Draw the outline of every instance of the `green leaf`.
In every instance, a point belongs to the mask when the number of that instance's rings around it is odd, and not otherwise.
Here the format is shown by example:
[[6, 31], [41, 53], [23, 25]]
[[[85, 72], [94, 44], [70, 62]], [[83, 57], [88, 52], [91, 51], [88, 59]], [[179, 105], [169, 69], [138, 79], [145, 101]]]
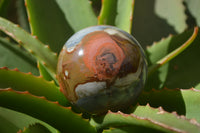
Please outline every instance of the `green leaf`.
[[151, 66], [149, 68], [148, 72], [148, 76], [149, 76], [159, 68], [169, 62], [173, 59], [178, 55], [180, 54], [191, 45], [196, 38], [197, 37], [199, 28], [197, 27], [195, 27], [193, 32], [190, 38], [180, 46], [174, 50], [158, 61]]
[[25, 4], [24, 0], [18, 0], [16, 1], [17, 13], [18, 21], [21, 27], [27, 31], [28, 32], [30, 32], [30, 28], [28, 20], [27, 12], [26, 11]]
[[103, 129], [110, 127], [116, 128], [121, 127], [132, 126], [130, 127], [139, 126], [150, 128], [164, 132], [191, 132], [196, 133], [200, 132], [200, 124], [197, 123], [192, 120], [189, 120], [184, 117], [178, 116], [178, 115], [166, 112], [161, 108], [156, 109], [152, 108], [147, 105], [148, 106], [138, 106], [134, 109], [133, 114], [124, 114], [120, 112], [115, 113], [111, 112], [109, 112], [104, 116], [100, 118], [93, 119], [91, 120], [91, 124], [95, 126], [98, 130]]
[[11, 0], [1, 0], [0, 3], [0, 16], [3, 17], [7, 17], [8, 13], [9, 5], [10, 7]]
[[[175, 34], [176, 32], [173, 26], [169, 25], [166, 21], [166, 20], [159, 17], [155, 12], [155, 7], [156, 1], [154, 0], [135, 0], [134, 12], [133, 23], [132, 33], [134, 36], [144, 48], [145, 48], [150, 45], [155, 41], [159, 41], [162, 37], [166, 37], [170, 34]], [[170, 9], [171, 5], [170, 7], [167, 7]]]
[[38, 123], [31, 125], [27, 128], [26, 127], [23, 131], [19, 131], [19, 133], [51, 133], [46, 127], [39, 123]]
[[[198, 62], [200, 55], [200, 49], [199, 45], [200, 41], [200, 34], [199, 32], [196, 38], [190, 46], [183, 52], [174, 59], [170, 61], [170, 62], [159, 68], [157, 72], [156, 72], [148, 78], [145, 90], [151, 90], [152, 88], [159, 89], [163, 88], [164, 87], [172, 89], [177, 88], [190, 88], [194, 87], [200, 83], [200, 77], [199, 79], [200, 72], [199, 70], [200, 66], [200, 62]], [[174, 50], [185, 42], [189, 37], [192, 33], [191, 32], [193, 31], [188, 31], [178, 35], [174, 36], [170, 36], [164, 39], [148, 48], [146, 52], [148, 56], [147, 55], [149, 62], [148, 60], [149, 65], [154, 64], [159, 60], [164, 57], [169, 53]]]
[[186, 21], [187, 17], [185, 13], [185, 8], [183, 4], [183, 1], [181, 0], [156, 0], [155, 3], [155, 13], [161, 18], [166, 20], [169, 24], [173, 26], [176, 31], [176, 32], [180, 33], [184, 31], [187, 27]]
[[[96, 25], [97, 23], [97, 19], [92, 10], [92, 8], [88, 0], [42, 0], [44, 1], [38, 0], [26, 0], [27, 9], [30, 21], [31, 28], [33, 35], [35, 35], [44, 43], [49, 44], [51, 49], [53, 49], [55, 52], [59, 53], [65, 42], [73, 33], [78, 31], [79, 30], [92, 25]], [[37, 4], [40, 3], [39, 5]]]
[[[5, 118], [3, 118], [5, 117], [1, 115], [3, 114], [0, 114], [0, 132], [2, 132], [3, 133], [3, 132], [7, 133], [11, 132], [10, 133], [14, 132], [13, 133], [18, 131], [18, 127], [15, 125], [10, 121], [9, 121]], [[1, 108], [0, 107], [0, 111], [1, 113]]]
[[139, 106], [139, 108], [137, 107], [134, 111], [133, 113], [138, 116], [148, 118], [167, 125], [171, 127], [173, 127], [181, 131], [190, 132], [199, 132], [200, 130], [200, 124], [195, 121], [196, 120], [190, 119], [190, 120], [185, 118], [184, 116], [179, 116], [176, 114], [165, 112], [161, 107], [157, 109], [153, 109], [149, 106], [143, 107], [144, 106]]
[[89, 0], [89, 1], [91, 4], [96, 16], [98, 16], [100, 12], [101, 6], [102, 1], [100, 0]]
[[117, 0], [103, 0], [102, 3], [101, 9], [98, 19], [98, 24], [101, 25], [115, 25], [115, 18], [117, 14]]
[[11, 87], [16, 90], [19, 91], [27, 91], [34, 95], [39, 96], [43, 96], [52, 101], [58, 101], [59, 103], [60, 104], [65, 106], [69, 104], [67, 100], [61, 92], [60, 92], [58, 87], [52, 82], [47, 81], [41, 77], [37, 77], [32, 75], [33, 74], [27, 74], [20, 72], [16, 70], [9, 70], [5, 68], [0, 68], [0, 88], [6, 88]]
[[0, 36], [0, 67], [7, 67], [11, 69], [18, 68], [20, 71], [25, 72], [31, 72], [35, 75], [39, 75], [38, 68], [37, 70], [37, 65], [35, 59], [29, 54], [21, 48], [13, 43], [11, 43], [8, 39], [2, 38]]
[[161, 106], [165, 110], [171, 112], [175, 111], [180, 115], [185, 115], [187, 118], [192, 119], [196, 119], [200, 124], [200, 118], [199, 114], [200, 110], [200, 92], [199, 90], [191, 89], [187, 90], [179, 89], [172, 90], [168, 89], [164, 89], [162, 90], [153, 90], [149, 92], [143, 92], [140, 96], [138, 100], [139, 104], [145, 105], [148, 103], [153, 107], [159, 107]]
[[42, 75], [44, 79], [48, 80], [46, 81], [51, 81], [54, 77], [51, 76], [47, 69], [46, 67], [45, 69], [45, 67], [42, 63], [38, 62], [38, 68], [40, 71], [40, 75]]
[[193, 88], [200, 90], [200, 83], [198, 84]]
[[[80, 116], [71, 111], [71, 109], [64, 107], [61, 106], [55, 103], [51, 102], [48, 101], [43, 98], [40, 98], [32, 95], [26, 92], [18, 92], [11, 89], [1, 89], [0, 92], [0, 106], [6, 107], [17, 111], [25, 113], [31, 116], [41, 120], [49, 124], [55, 128], [62, 132], [82, 132], [84, 133], [95, 132], [95, 129], [91, 126], [90, 126], [88, 121], [85, 120]], [[78, 129], [77, 127], [78, 124]]]
[[200, 7], [199, 9], [200, 1], [198, 0], [184, 0], [185, 3], [186, 1], [186, 3], [191, 14], [192, 14], [196, 21], [198, 26], [200, 27]]
[[136, 0], [125, 0], [127, 1], [122, 0], [118, 0], [117, 11], [118, 14], [117, 14], [115, 22], [116, 26], [128, 32], [129, 33], [131, 32], [132, 24], [133, 11], [134, 7], [134, 1]]
[[[57, 2], [60, 8], [64, 13], [66, 19], [69, 23], [70, 25], [74, 30], [76, 32], [80, 30], [89, 26], [96, 25], [97, 25], [97, 18], [94, 13], [90, 2], [88, 1], [90, 0], [72, 0], [74, 1], [66, 0], [60, 0]], [[76, 8], [79, 7], [80, 7], [81, 4], [81, 8]]]
[[[48, 44], [53, 51], [58, 53], [61, 49], [62, 48], [64, 43], [74, 32], [72, 28], [71, 28], [62, 11], [59, 7], [57, 3], [57, 1], [53, 0], [29, 0], [25, 0], [26, 4], [26, 8], [28, 13], [31, 30], [32, 34], [38, 37], [39, 40], [46, 44]], [[39, 5], [37, 4], [40, 3]]]
[[51, 132], [56, 133], [57, 133], [57, 130], [45, 123], [41, 121], [29, 116], [22, 113], [17, 112], [6, 108], [0, 107], [0, 132], [5, 133], [12, 133], [16, 132], [21, 129], [22, 131], [26, 126], [27, 128], [30, 124], [39, 123], [40, 123], [49, 129]]
[[6, 33], [14, 39], [21, 44], [30, 52], [37, 57], [38, 60], [45, 64], [46, 67], [54, 74], [56, 73], [57, 61], [57, 57], [48, 47], [48, 46], [43, 45], [38, 39], [33, 36], [32, 36], [26, 32], [17, 25], [16, 25], [9, 21], [5, 19], [1, 18], [0, 19], [0, 30], [1, 30]]
[[55, 74], [52, 73], [44, 64], [39, 61], [38, 62], [38, 68], [40, 72], [40, 75], [44, 77], [43, 78], [47, 80], [48, 81], [52, 81], [53, 80], [56, 85], [59, 86], [58, 80], [57, 79], [55, 75]]
[[101, 25], [113, 25], [130, 33], [132, 24], [133, 9], [134, 5], [134, 0], [125, 0], [127, 1], [121, 0], [103, 0], [102, 2], [102, 6], [100, 14], [98, 20], [98, 24]]
[[108, 130], [104, 130], [103, 133], [135, 133], [133, 132], [140, 133], [148, 133], [146, 132], [151, 133], [163, 133], [160, 131], [155, 129], [139, 126], [128, 126], [126, 127], [112, 128]]

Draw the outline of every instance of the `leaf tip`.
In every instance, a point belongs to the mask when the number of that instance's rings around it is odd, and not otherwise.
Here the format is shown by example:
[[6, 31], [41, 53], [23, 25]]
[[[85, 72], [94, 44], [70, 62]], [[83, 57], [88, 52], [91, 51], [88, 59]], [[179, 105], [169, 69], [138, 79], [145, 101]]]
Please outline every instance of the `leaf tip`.
[[[30, 17], [28, 15], [28, 21], [30, 24], [31, 20]], [[31, 35], [33, 35], [32, 32]]]
[[27, 1], [25, 0], [24, 3], [25, 7], [27, 7]]
[[24, 132], [20, 129], [17, 133], [22, 133]]
[[35, 39], [37, 39], [39, 38], [35, 35], [31, 36]]
[[191, 119], [189, 120], [191, 124], [193, 124], [199, 126], [200, 126], [200, 125], [197, 121], [197, 120], [193, 118], [194, 119]]
[[57, 57], [59, 55], [57, 53], [53, 53], [53, 55]]
[[[113, 113], [111, 110], [108, 110], [107, 114], [108, 112], [108, 114]], [[119, 110], [118, 112], [120, 112]]]
[[0, 68], [1, 69], [9, 70], [8, 69], [8, 67], [4, 67], [6, 66]]
[[52, 102], [55, 104], [59, 104], [59, 102], [57, 101]]
[[161, 106], [157, 109], [160, 110], [156, 113], [159, 114], [164, 114], [166, 112], [164, 110]]
[[178, 113], [175, 111], [171, 112], [173, 115], [178, 116]]
[[[192, 87], [193, 88], [187, 89], [189, 90], [197, 92], [200, 92], [200, 90], [198, 90]], [[184, 90], [185, 90], [185, 89], [184, 88]]]
[[148, 103], [145, 105], [148, 107], [150, 107], [150, 104]]
[[197, 34], [198, 34], [199, 28], [197, 25], [195, 28], [194, 26], [194, 33]]
[[97, 17], [98, 21], [100, 21], [100, 15]]
[[33, 75], [32, 72], [28, 72], [27, 74], [29, 75]]
[[13, 91], [13, 89], [11, 88], [8, 88], [4, 89], [4, 91]]
[[49, 45], [45, 45], [45, 49], [46, 48], [50, 49]]
[[65, 109], [72, 110], [72, 107], [70, 105], [69, 107], [64, 107], [67, 108]]
[[19, 69], [18, 68], [14, 68], [13, 71], [15, 71], [19, 72]]

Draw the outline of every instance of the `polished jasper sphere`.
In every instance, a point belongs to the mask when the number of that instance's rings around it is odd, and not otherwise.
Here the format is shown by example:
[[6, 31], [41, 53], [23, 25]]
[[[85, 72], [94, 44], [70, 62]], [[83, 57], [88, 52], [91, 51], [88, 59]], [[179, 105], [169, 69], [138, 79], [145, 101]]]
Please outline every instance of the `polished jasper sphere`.
[[58, 74], [58, 78], [61, 90], [68, 100], [73, 104], [78, 107], [82, 110], [88, 112], [92, 114], [96, 114], [105, 112], [109, 110], [115, 111], [123, 109], [131, 105], [136, 99], [142, 90], [145, 83], [147, 70], [147, 66], [143, 50], [137, 41], [129, 34], [115, 27], [109, 26], [94, 26], [82, 30], [73, 35], [65, 44], [60, 54], [57, 69]]

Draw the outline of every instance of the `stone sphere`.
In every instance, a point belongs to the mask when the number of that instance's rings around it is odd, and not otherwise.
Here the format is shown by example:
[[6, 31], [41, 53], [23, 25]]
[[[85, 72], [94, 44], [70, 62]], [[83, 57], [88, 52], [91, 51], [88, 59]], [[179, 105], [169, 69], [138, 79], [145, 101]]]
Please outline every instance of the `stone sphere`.
[[67, 41], [63, 47], [62, 51], [60, 53], [57, 68], [57, 75], [61, 91], [66, 97], [70, 102], [82, 110], [92, 114], [96, 114], [103, 113], [109, 110], [115, 111], [124, 109], [130, 106], [136, 99], [141, 92], [144, 86], [146, 78], [147, 72], [147, 65], [143, 50], [142, 48], [133, 36], [124, 31], [112, 26], [94, 26], [92, 27], [86, 28], [76, 33]]

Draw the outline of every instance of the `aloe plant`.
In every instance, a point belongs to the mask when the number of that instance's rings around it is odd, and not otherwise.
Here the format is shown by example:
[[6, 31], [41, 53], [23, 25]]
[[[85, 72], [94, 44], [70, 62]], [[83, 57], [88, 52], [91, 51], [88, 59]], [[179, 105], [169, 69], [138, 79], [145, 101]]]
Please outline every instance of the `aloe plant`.
[[[0, 132], [11, 132], [32, 133], [39, 132], [43, 133], [50, 132], [54, 133], [59, 132], [102, 132], [106, 133], [125, 132], [189, 132], [196, 133], [200, 132], [200, 73], [199, 51], [200, 35], [198, 32], [200, 25], [200, 4], [199, 0], [155, 0], [151, 1], [147, 0], [67, 0], [19, 0], [15, 1], [7, 0], [1, 0], [0, 3], [0, 76]], [[64, 44], [69, 38], [73, 34], [82, 29], [94, 25], [110, 25], [115, 26], [133, 35], [140, 43], [145, 51], [148, 64], [148, 73], [147, 82], [142, 93], [131, 107], [125, 110], [116, 112], [109, 111], [105, 114], [99, 115], [92, 115], [85, 113], [74, 107], [70, 103], [59, 90], [60, 89], [56, 75], [56, 71], [58, 56]]]

